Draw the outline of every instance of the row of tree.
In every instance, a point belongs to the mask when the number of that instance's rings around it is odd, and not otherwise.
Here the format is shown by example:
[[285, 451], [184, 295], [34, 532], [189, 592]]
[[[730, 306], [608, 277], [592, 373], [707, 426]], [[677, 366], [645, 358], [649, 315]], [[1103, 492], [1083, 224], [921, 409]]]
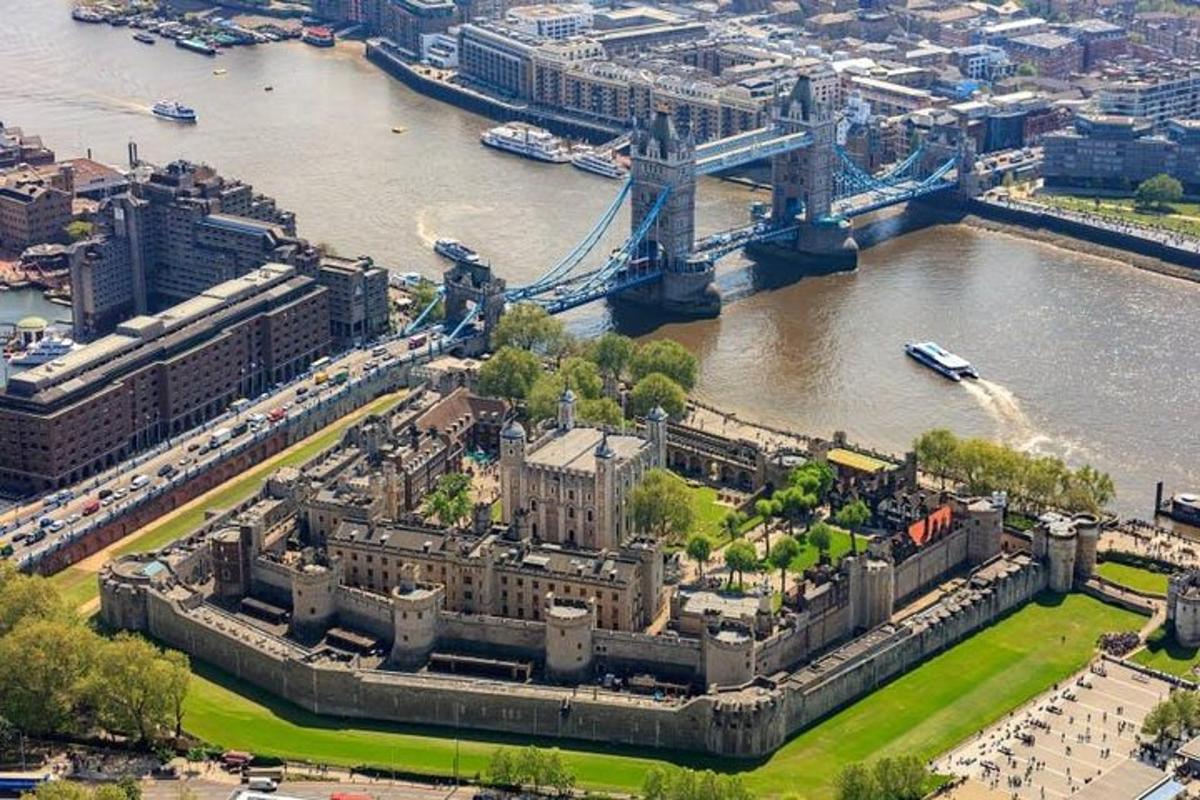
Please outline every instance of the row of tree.
[[754, 796], [745, 786], [740, 776], [718, 774], [710, 770], [699, 771], [668, 765], [652, 767], [644, 776], [641, 796], [642, 800], [750, 800]]
[[[697, 359], [681, 345], [671, 340], [656, 340], [639, 346], [630, 338], [611, 332], [585, 345], [574, 339], [557, 319], [535, 304], [526, 303], [515, 306], [502, 317], [493, 335], [494, 354], [479, 371], [479, 391], [484, 394], [504, 398], [510, 402], [524, 401], [528, 419], [535, 423], [554, 416], [563, 390], [569, 387], [577, 396], [577, 416], [581, 421], [618, 426], [625, 416], [615, 398], [617, 385], [624, 380], [633, 384], [628, 397], [628, 411], [641, 417], [660, 404], [673, 417], [684, 413], [687, 393], [694, 387], [697, 371]], [[545, 359], [553, 359], [558, 367], [548, 372], [543, 366]]]
[[546, 788], [558, 796], [569, 795], [576, 782], [574, 774], [570, 771], [557, 748], [545, 749], [530, 745], [520, 749], [500, 748], [493, 753], [485, 772], [485, 780], [493, 786], [519, 788], [530, 787], [537, 793]]
[[1142, 732], [1160, 743], [1166, 740], [1182, 741], [1200, 728], [1200, 693], [1194, 691], [1178, 690], [1171, 693], [1169, 697], [1152, 707], [1143, 720]]
[[881, 758], [870, 765], [862, 763], [851, 764], [842, 769], [836, 780], [836, 800], [919, 800], [928, 792], [931, 775], [923, 761], [912, 755]]
[[0, 563], [0, 698], [0, 716], [16, 728], [30, 734], [85, 734], [96, 729], [130, 737], [140, 743], [151, 744], [179, 734], [190, 676], [187, 657], [175, 651], [163, 651], [137, 635], [121, 634], [111, 639], [101, 638], [68, 609], [52, 585], [43, 578], [23, 575], [9, 564]]
[[1110, 476], [1086, 464], [1073, 471], [1058, 457], [1034, 455], [982, 438], [960, 438], [947, 429], [940, 428], [928, 431], [916, 439], [914, 447], [923, 470], [945, 481], [951, 480], [962, 485], [969, 494], [979, 495], [1002, 491], [1026, 509], [1038, 513], [1048, 508], [1057, 508], [1073, 512], [1100, 513], [1115, 497], [1115, 487]]

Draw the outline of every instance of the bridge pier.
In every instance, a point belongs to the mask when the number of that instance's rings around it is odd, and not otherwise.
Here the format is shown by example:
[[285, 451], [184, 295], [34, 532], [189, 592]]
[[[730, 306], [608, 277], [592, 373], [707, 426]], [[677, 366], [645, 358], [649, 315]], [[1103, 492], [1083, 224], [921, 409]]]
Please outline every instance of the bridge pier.
[[748, 244], [745, 249], [748, 255], [755, 261], [775, 265], [796, 267], [807, 273], [824, 273], [853, 270], [857, 268], [859, 247], [854, 237], [852, 224], [849, 220], [829, 218], [811, 223], [801, 222], [795, 238], [776, 242], [768, 241]]

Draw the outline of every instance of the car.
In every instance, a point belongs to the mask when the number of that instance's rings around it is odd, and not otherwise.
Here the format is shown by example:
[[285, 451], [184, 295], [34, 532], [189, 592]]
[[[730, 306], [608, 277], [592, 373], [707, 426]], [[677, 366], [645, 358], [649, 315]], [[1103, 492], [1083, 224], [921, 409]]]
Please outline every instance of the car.
[[57, 532], [61, 530], [66, 527], [66, 522], [62, 520], [54, 520], [48, 527], [49, 532]]
[[299, 397], [303, 397], [308, 391], [308, 387], [304, 386], [300, 386], [296, 391], [296, 395]]
[[113, 499], [118, 500], [122, 499], [128, 495], [128, 490], [124, 488], [119, 488], [114, 490], [112, 495]]
[[137, 490], [146, 486], [150, 483], [150, 479], [148, 476], [141, 474], [137, 474], [132, 478], [130, 485], [131, 490]]
[[201, 444], [198, 442], [190, 442], [187, 448], [187, 452], [194, 452], [201, 448]]
[[115, 502], [115, 498], [111, 495], [104, 498], [100, 501], [103, 507], [107, 507], [111, 505]]
[[194, 459], [190, 456], [185, 456], [179, 459], [178, 464], [181, 467], [185, 467], [192, 463]]
[[19, 532], [12, 537], [12, 541], [15, 543], [19, 543], [25, 541], [30, 537], [30, 533], [26, 532]]
[[101, 500], [111, 497], [113, 493], [113, 490], [107, 488], [99, 490], [97, 497]]
[[158, 477], [167, 477], [177, 470], [173, 465], [169, 464], [164, 464], [157, 472]]
[[38, 521], [38, 528], [45, 528], [53, 524], [54, 520], [52, 517], [46, 516], [42, 516]]
[[79, 513], [73, 513], [68, 515], [65, 519], [66, 524], [71, 525], [79, 521], [83, 516]]

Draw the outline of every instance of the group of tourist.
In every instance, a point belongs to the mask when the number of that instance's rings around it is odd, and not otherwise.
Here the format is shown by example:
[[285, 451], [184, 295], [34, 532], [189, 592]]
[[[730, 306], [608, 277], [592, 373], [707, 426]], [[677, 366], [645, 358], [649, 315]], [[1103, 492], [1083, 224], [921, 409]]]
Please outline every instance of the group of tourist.
[[1144, 223], [1136, 223], [1101, 214], [1065, 209], [1016, 199], [1011, 196], [997, 195], [994, 200], [1005, 206], [1038, 214], [1046, 214], [1131, 236], [1142, 238], [1169, 247], [1200, 253], [1200, 238], [1195, 237], [1174, 231], [1164, 226]]

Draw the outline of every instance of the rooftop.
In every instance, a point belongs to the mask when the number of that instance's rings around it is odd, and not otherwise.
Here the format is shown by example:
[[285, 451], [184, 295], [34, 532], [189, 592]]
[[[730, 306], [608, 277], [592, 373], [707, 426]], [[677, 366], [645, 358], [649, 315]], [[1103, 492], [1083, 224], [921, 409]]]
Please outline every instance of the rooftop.
[[[595, 451], [605, 437], [603, 431], [594, 428], [578, 427], [565, 432], [558, 432], [532, 449], [527, 458], [527, 463], [534, 466], [569, 469], [592, 474], [595, 469]], [[635, 436], [621, 435], [609, 435], [607, 439], [608, 445], [618, 460], [627, 460], [635, 456], [646, 444], [645, 440]]]

